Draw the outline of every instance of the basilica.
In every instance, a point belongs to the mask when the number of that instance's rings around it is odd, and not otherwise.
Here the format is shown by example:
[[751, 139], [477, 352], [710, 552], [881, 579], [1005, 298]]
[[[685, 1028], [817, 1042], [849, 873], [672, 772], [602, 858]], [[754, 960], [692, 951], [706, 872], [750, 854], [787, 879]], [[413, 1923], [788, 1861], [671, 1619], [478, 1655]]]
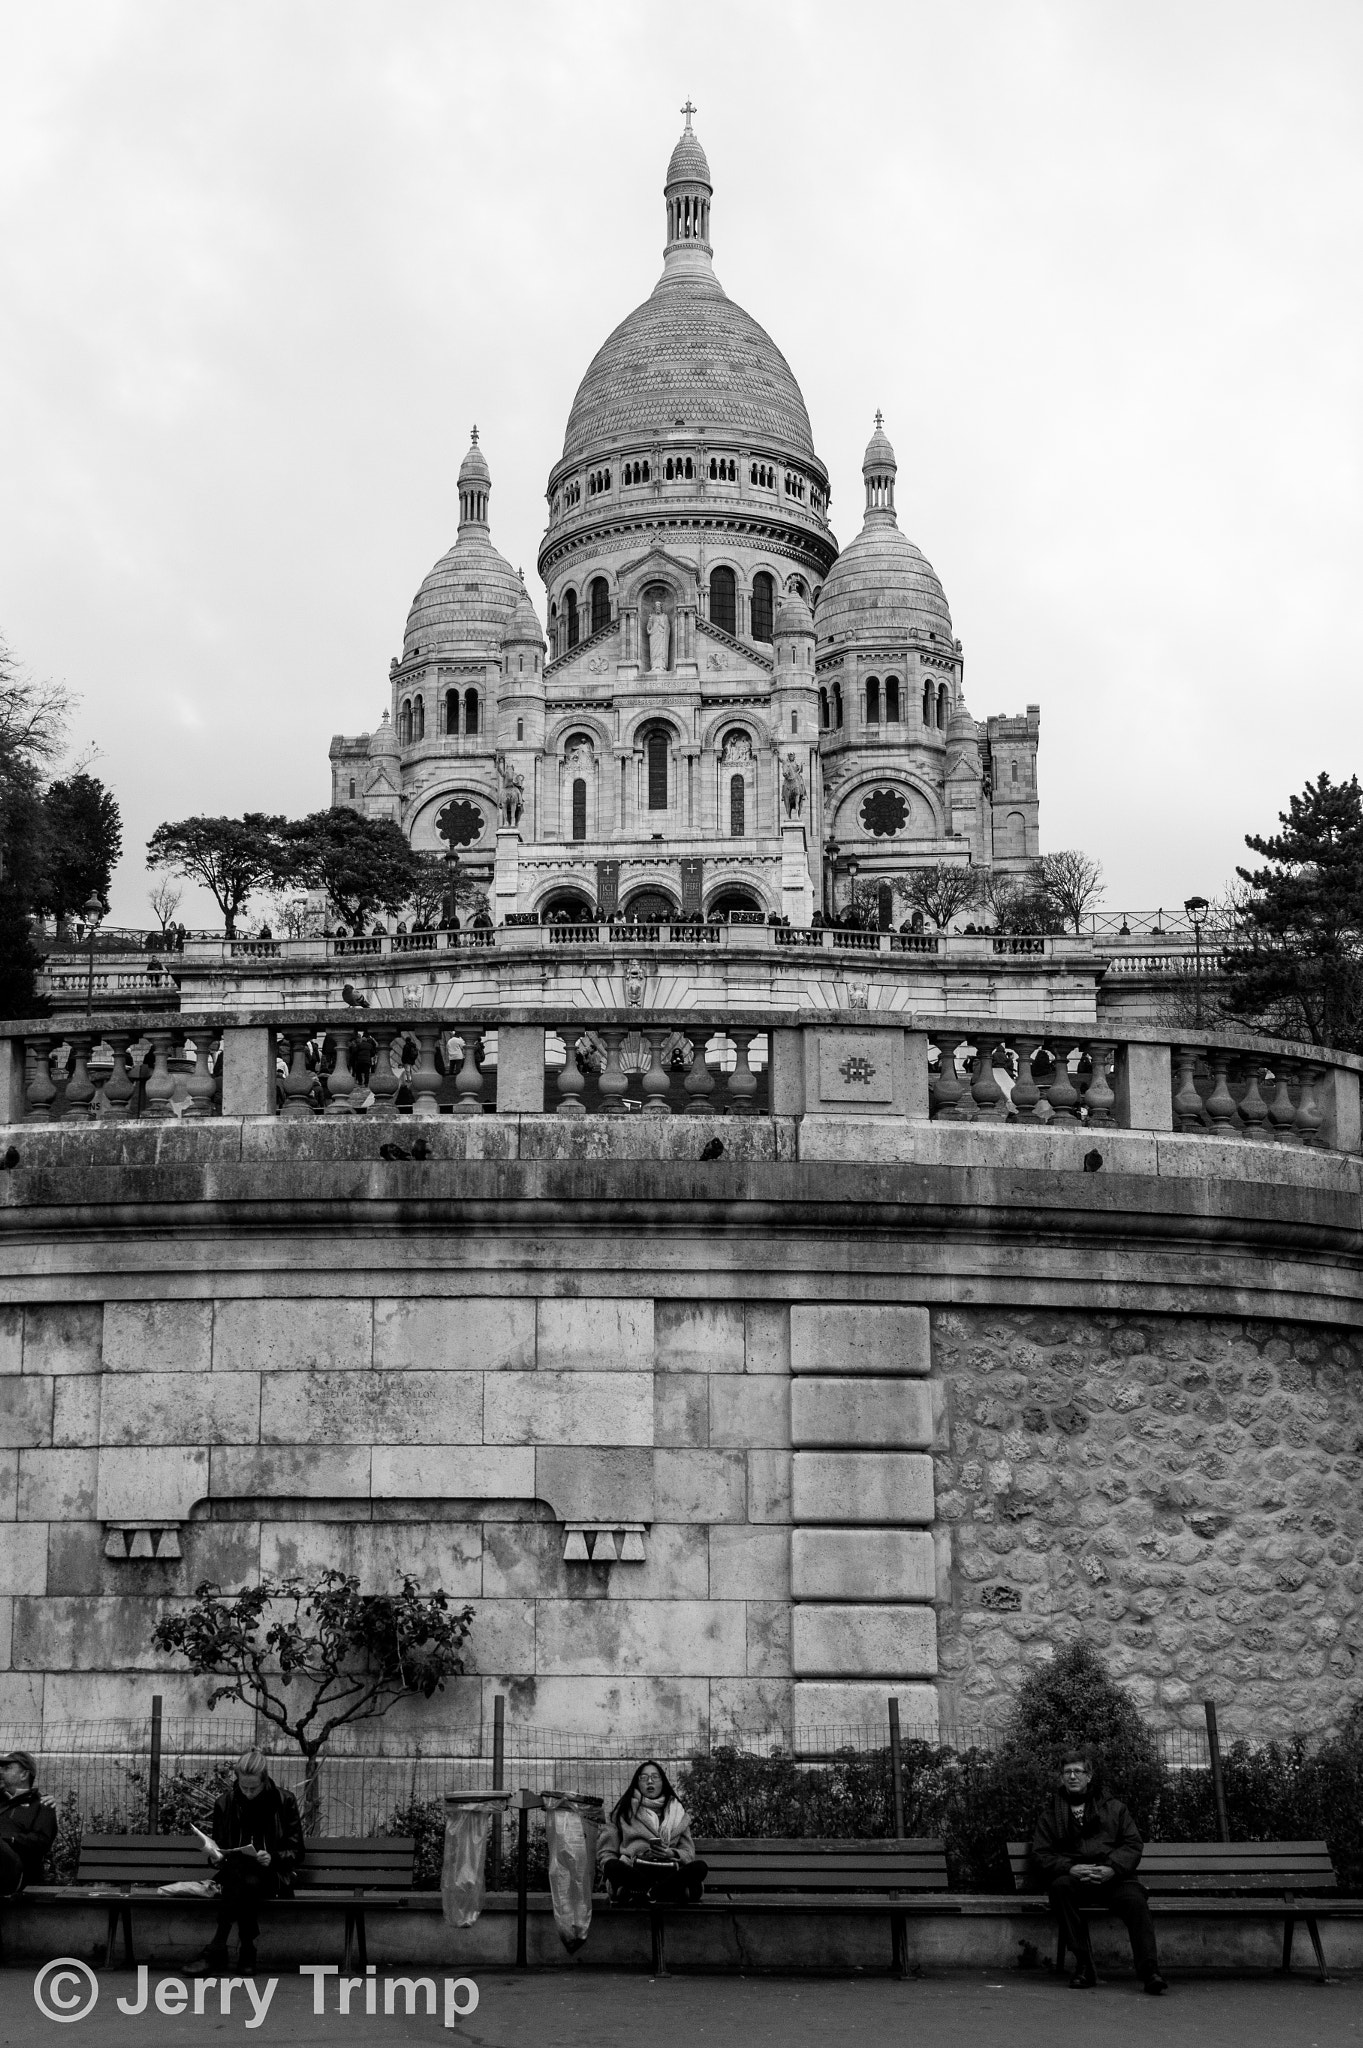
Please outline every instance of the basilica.
[[487, 887], [498, 922], [589, 911], [655, 920], [775, 912], [803, 925], [871, 892], [883, 923], [895, 912], [896, 882], [912, 867], [943, 862], [1014, 870], [1038, 852], [1038, 707], [977, 723], [965, 705], [962, 650], [940, 581], [897, 522], [895, 453], [878, 412], [863, 463], [865, 500], [861, 532], [841, 551], [830, 526], [830, 488], [799, 386], [779, 348], [723, 290], [712, 265], [712, 179], [688, 106], [664, 185], [666, 239], [662, 273], [650, 295], [603, 342], [580, 383], [546, 490], [548, 519], [537, 562], [547, 598], [547, 636], [524, 584], [491, 541], [492, 469], [476, 432], [458, 475], [458, 537], [419, 586], [390, 675], [390, 703], [374, 733], [332, 740], [332, 802], [399, 821], [414, 847], [457, 854], [463, 871]]

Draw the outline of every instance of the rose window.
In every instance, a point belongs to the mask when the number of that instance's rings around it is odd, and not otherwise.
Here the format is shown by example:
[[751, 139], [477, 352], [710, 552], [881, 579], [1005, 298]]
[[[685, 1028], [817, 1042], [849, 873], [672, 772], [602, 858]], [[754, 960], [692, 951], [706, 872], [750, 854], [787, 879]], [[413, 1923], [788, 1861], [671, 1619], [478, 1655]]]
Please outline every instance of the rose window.
[[470, 846], [481, 838], [484, 827], [483, 815], [476, 805], [465, 799], [456, 799], [443, 807], [436, 819], [436, 831], [452, 847]]
[[907, 801], [900, 791], [893, 789], [878, 789], [870, 793], [864, 800], [860, 808], [860, 818], [864, 829], [875, 836], [894, 836], [904, 829], [908, 821], [909, 811]]

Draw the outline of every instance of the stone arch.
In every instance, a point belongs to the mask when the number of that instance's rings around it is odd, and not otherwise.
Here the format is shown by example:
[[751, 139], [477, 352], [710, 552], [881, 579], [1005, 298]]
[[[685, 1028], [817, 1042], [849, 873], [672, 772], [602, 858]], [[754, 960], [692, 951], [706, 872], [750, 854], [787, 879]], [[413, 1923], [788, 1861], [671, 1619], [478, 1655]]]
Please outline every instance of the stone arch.
[[[859, 840], [884, 845], [895, 843], [889, 837], [876, 841], [873, 835], [865, 834], [860, 817], [861, 802], [871, 789], [899, 787], [910, 801], [910, 824], [902, 838], [930, 836], [940, 838], [945, 836], [945, 818], [940, 794], [912, 772], [896, 765], [879, 771], [869, 768], [860, 770], [838, 789], [836, 802], [827, 821], [827, 830], [841, 841]], [[912, 808], [915, 800], [927, 808], [931, 821], [931, 834], [915, 833], [912, 828]]]

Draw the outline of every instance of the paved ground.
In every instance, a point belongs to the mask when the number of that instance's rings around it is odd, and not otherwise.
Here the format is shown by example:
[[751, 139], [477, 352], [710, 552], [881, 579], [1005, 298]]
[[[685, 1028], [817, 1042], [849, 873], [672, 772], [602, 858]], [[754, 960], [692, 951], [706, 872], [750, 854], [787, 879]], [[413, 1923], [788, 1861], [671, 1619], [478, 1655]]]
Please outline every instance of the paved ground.
[[[125, 2016], [115, 2002], [137, 1998], [137, 1982], [130, 1972], [101, 1975], [95, 2010], [59, 2026], [41, 2014], [34, 1999], [34, 1971], [17, 1966], [0, 1971], [0, 2044], [7, 2048], [66, 2041], [84, 2048], [143, 2048], [143, 2044], [209, 2040], [370, 2048], [461, 2039], [477, 2048], [879, 2048], [921, 2042], [942, 2048], [1088, 2048], [1100, 2041], [1119, 2040], [1122, 2048], [1363, 2048], [1363, 1980], [1348, 1978], [1326, 1988], [1304, 1981], [1183, 1980], [1161, 2000], [1146, 1997], [1129, 1978], [1116, 1978], [1091, 1993], [1074, 1993], [1046, 1976], [971, 1972], [916, 1981], [669, 1978], [549, 1972], [522, 1977], [486, 1974], [479, 1979], [477, 2009], [447, 2032], [440, 2018], [383, 2017], [380, 1987], [378, 2016], [339, 2015], [334, 1978], [326, 1988], [325, 2013], [315, 2016], [312, 1983], [281, 1976], [263, 2019], [250, 2027], [255, 2009], [239, 1988], [232, 1992], [230, 2015], [221, 2014], [219, 1991], [208, 1992], [203, 2014], [162, 2015], [154, 2005], [159, 1972], [151, 1972], [146, 2010]], [[70, 1980], [49, 1985], [59, 2002], [89, 1991]], [[461, 1987], [455, 2003], [465, 2005], [470, 1994]]]

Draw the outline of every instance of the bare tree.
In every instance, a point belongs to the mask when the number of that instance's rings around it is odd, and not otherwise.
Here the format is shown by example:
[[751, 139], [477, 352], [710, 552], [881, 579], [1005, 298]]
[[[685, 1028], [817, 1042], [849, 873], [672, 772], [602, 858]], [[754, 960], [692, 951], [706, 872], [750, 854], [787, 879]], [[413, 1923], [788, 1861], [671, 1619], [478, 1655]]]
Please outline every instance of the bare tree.
[[913, 869], [901, 883], [901, 894], [913, 908], [921, 909], [938, 930], [945, 929], [956, 915], [973, 906], [981, 899], [981, 880], [979, 872], [969, 867], [939, 862], [933, 866]]
[[1080, 931], [1082, 920], [1090, 905], [1098, 903], [1104, 892], [1101, 865], [1078, 850], [1070, 849], [1040, 856], [1041, 883], [1066, 922], [1072, 924], [1076, 935]]
[[164, 934], [174, 920], [183, 892], [169, 877], [162, 877], [148, 893], [147, 900]]

